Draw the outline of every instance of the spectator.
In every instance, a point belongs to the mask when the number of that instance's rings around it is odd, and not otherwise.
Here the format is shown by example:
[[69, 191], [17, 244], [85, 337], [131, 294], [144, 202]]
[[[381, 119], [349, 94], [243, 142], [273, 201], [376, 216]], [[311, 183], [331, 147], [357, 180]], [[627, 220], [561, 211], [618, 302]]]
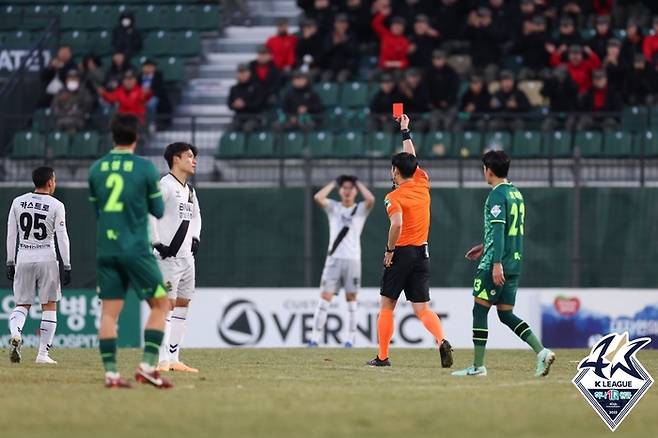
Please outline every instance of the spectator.
[[314, 72], [319, 66], [323, 49], [323, 43], [322, 36], [318, 33], [318, 29], [314, 19], [306, 19], [302, 21], [301, 28], [301, 35], [296, 45], [296, 51], [297, 67]]
[[112, 91], [108, 91], [103, 88], [99, 89], [99, 93], [104, 100], [109, 103], [117, 104], [117, 112], [121, 114], [131, 114], [135, 116], [140, 120], [141, 124], [145, 124], [146, 104], [152, 95], [151, 90], [145, 90], [137, 83], [137, 79], [133, 71], [125, 71], [121, 86]]
[[119, 51], [112, 55], [110, 68], [106, 76], [106, 82], [105, 87], [112, 90], [118, 87], [127, 71], [134, 71], [134, 67], [132, 66], [123, 52]]
[[493, 31], [501, 41], [507, 41], [513, 33], [511, 27], [512, 23], [508, 14], [508, 9], [505, 4], [504, 0], [488, 0], [488, 6], [491, 12]]
[[643, 54], [643, 46], [644, 38], [642, 34], [641, 29], [634, 19], [629, 19], [626, 28], [626, 35], [622, 43], [621, 55], [622, 65], [626, 68], [631, 68], [635, 62], [635, 54]]
[[326, 37], [321, 65], [323, 70], [322, 80], [344, 82], [348, 80], [356, 73], [358, 66], [358, 45], [349, 31], [349, 21], [346, 14], [340, 14], [336, 16], [333, 31]]
[[277, 23], [277, 35], [271, 37], [267, 40], [266, 44], [272, 55], [272, 59], [276, 67], [284, 72], [288, 72], [295, 66], [296, 58], [296, 49], [297, 37], [293, 35], [289, 34], [289, 26], [287, 18], [280, 18]]
[[56, 129], [59, 131], [75, 132], [84, 129], [91, 111], [93, 100], [86, 88], [82, 86], [82, 79], [77, 70], [72, 69], [68, 71], [64, 86], [53, 98], [51, 107], [55, 118]]
[[584, 47], [584, 51], [589, 56], [585, 60], [583, 56], [583, 48], [578, 45], [572, 45], [569, 49], [568, 61], [562, 61], [562, 55], [566, 50], [566, 46], [561, 46], [558, 50], [552, 44], [548, 44], [547, 49], [551, 56], [550, 62], [552, 66], [566, 65], [571, 76], [578, 86], [580, 95], [586, 93], [591, 86], [591, 79], [592, 71], [601, 67], [601, 62], [597, 55], [587, 46]]
[[602, 15], [596, 17], [595, 36], [587, 43], [597, 55], [602, 59], [606, 56], [608, 42], [612, 36], [610, 25], [610, 16]]
[[554, 41], [554, 45], [558, 47], [564, 46], [568, 47], [572, 45], [582, 45], [582, 39], [580, 35], [575, 26], [573, 18], [569, 16], [565, 16], [560, 19], [559, 32], [558, 38]]
[[346, 0], [344, 11], [348, 16], [350, 20], [350, 28], [354, 31], [356, 39], [360, 46], [360, 50], [364, 51], [367, 47], [375, 42], [375, 38], [371, 26], [371, 14], [369, 0]]
[[425, 131], [428, 125], [427, 120], [422, 116], [430, 110], [431, 98], [427, 88], [422, 81], [422, 73], [417, 69], [411, 68], [405, 72], [405, 78], [400, 82], [399, 88], [403, 98], [405, 112], [413, 118], [415, 129], [419, 131]]
[[[469, 84], [468, 88], [461, 100], [460, 111], [467, 114], [466, 125], [474, 126], [481, 130], [485, 128], [484, 117], [481, 115], [490, 111], [491, 96], [486, 86], [482, 77], [478, 75], [472, 75]], [[463, 123], [461, 123], [458, 129], [464, 129]]]
[[76, 67], [70, 46], [63, 45], [59, 48], [56, 56], [51, 61], [48, 67], [44, 68], [41, 74], [41, 80], [44, 85], [45, 92], [46, 94], [42, 101], [42, 106], [50, 106], [53, 96], [57, 94], [63, 88], [69, 71], [77, 69]]
[[391, 132], [395, 129], [395, 124], [391, 122], [392, 116], [392, 105], [395, 103], [403, 103], [403, 97], [399, 91], [391, 74], [385, 73], [380, 77], [380, 89], [373, 98], [370, 104], [370, 124], [369, 129], [375, 131], [387, 131]]
[[444, 40], [455, 40], [459, 39], [463, 36], [464, 28], [463, 26], [467, 12], [465, 2], [456, 0], [440, 0], [440, 4], [434, 16], [436, 19], [436, 27]]
[[447, 56], [445, 52], [441, 50], [434, 50], [432, 57], [432, 66], [429, 70], [426, 78], [431, 101], [431, 106], [433, 109], [431, 117], [431, 128], [434, 130], [449, 129], [454, 118], [456, 110], [457, 97], [460, 84], [459, 76], [451, 66], [447, 64]]
[[241, 64], [238, 66], [237, 83], [231, 87], [228, 99], [228, 106], [235, 112], [232, 123], [231, 129], [235, 131], [253, 132], [262, 126], [262, 119], [259, 114], [262, 112], [264, 95], [258, 82], [252, 78], [252, 72], [247, 64]]
[[140, 32], [135, 27], [135, 22], [133, 14], [130, 12], [122, 12], [119, 18], [119, 24], [113, 29], [112, 36], [112, 47], [115, 52], [121, 52], [125, 54], [126, 58], [130, 59], [134, 55], [140, 52], [142, 48], [142, 38]]
[[156, 129], [165, 129], [170, 126], [171, 122], [172, 107], [169, 97], [166, 85], [161, 72], [157, 70], [157, 65], [152, 59], [146, 59], [141, 67], [141, 71], [138, 77], [138, 82], [142, 89], [151, 92], [152, 96], [147, 105], [147, 112], [149, 120], [149, 125], [152, 131]]
[[[534, 72], [536, 72], [544, 68], [548, 65], [548, 55], [544, 49], [545, 46], [548, 41], [548, 36], [546, 22], [544, 17], [538, 15], [529, 20], [523, 22], [521, 34], [517, 39], [513, 51], [522, 58], [524, 67]], [[525, 72], [524, 76], [530, 75]]]
[[511, 113], [522, 113], [527, 112], [531, 109], [531, 105], [525, 93], [517, 88], [514, 75], [511, 71], [505, 70], [500, 73], [500, 88], [493, 96], [491, 100], [490, 106], [492, 110], [502, 113], [509, 113], [497, 118], [491, 123], [491, 129], [505, 129], [520, 130], [523, 126], [523, 120], [519, 117], [512, 116]]
[[406, 23], [413, 23], [419, 15], [425, 15], [428, 11], [426, 5], [427, 2], [424, 0], [400, 0], [392, 2], [393, 10], [392, 15], [404, 18]]
[[517, 35], [523, 33], [523, 27], [526, 22], [532, 21], [535, 16], [539, 16], [534, 0], [521, 0], [517, 11], [514, 16], [514, 29]]
[[437, 48], [439, 41], [439, 32], [430, 26], [428, 15], [421, 14], [416, 17], [414, 24], [414, 31], [410, 38], [411, 46], [411, 52], [409, 59], [412, 66], [424, 69], [430, 68], [433, 51]]
[[334, 8], [329, 0], [310, 0], [308, 3], [312, 5], [305, 10], [305, 14], [306, 16], [315, 20], [318, 26], [319, 32], [322, 35], [326, 35], [332, 30], [334, 19]]
[[267, 106], [274, 106], [278, 101], [278, 94], [283, 84], [283, 79], [281, 73], [274, 64], [269, 49], [265, 46], [260, 46], [257, 54], [257, 58], [249, 64], [252, 79], [256, 81], [260, 86], [261, 91], [264, 97], [264, 101]]
[[643, 52], [647, 61], [652, 64], [657, 64], [658, 59], [655, 54], [658, 54], [658, 16], [653, 18], [653, 35], [649, 34], [644, 38], [643, 47]]
[[545, 97], [549, 99], [549, 106], [551, 113], [550, 117], [546, 118], [541, 129], [548, 131], [554, 130], [560, 124], [564, 124], [565, 129], [572, 130], [575, 124], [575, 118], [572, 113], [578, 109], [579, 103], [579, 90], [578, 85], [572, 78], [566, 64], [558, 66], [549, 72], [549, 76], [545, 80], [540, 93]]
[[105, 74], [102, 67], [100, 58], [94, 55], [86, 55], [80, 67], [83, 74], [83, 80], [89, 92], [93, 95], [96, 93], [96, 89], [105, 83]]
[[608, 42], [603, 60], [603, 67], [606, 71], [608, 83], [610, 87], [616, 90], [622, 90], [625, 82], [625, 78], [628, 70], [622, 64], [620, 56], [621, 52], [621, 43], [618, 39], [612, 38]]
[[655, 94], [656, 75], [652, 67], [648, 66], [643, 54], [637, 53], [634, 60], [632, 68], [626, 78], [624, 86], [624, 92], [626, 103], [630, 105], [652, 105], [655, 101], [652, 95]]
[[594, 13], [599, 16], [608, 16], [613, 13], [614, 4], [614, 0], [592, 0], [592, 8]]
[[311, 89], [308, 78], [304, 73], [297, 72], [293, 75], [292, 82], [292, 87], [285, 96], [283, 100], [283, 110], [285, 114], [285, 119], [280, 127], [291, 130], [298, 129], [306, 131], [312, 130], [320, 124], [323, 107], [320, 97]]
[[577, 127], [581, 130], [591, 129], [596, 123], [596, 126], [603, 126], [603, 129], [610, 130], [617, 128], [617, 120], [614, 114], [609, 114], [621, 111], [622, 107], [622, 100], [617, 90], [608, 86], [608, 84], [605, 70], [600, 69], [593, 71], [593, 87], [583, 96], [583, 103], [582, 107], [586, 111], [594, 113], [608, 113], [600, 115], [595, 114], [582, 116]]
[[494, 30], [492, 23], [491, 11], [488, 8], [482, 7], [475, 11], [471, 11], [468, 17], [468, 21], [465, 34], [471, 44], [469, 52], [473, 60], [473, 64], [478, 68], [485, 69], [485, 68], [491, 72], [495, 71], [496, 65], [500, 58], [500, 41]]
[[409, 66], [409, 61], [408, 56], [410, 49], [410, 43], [408, 39], [404, 34], [405, 30], [405, 20], [400, 17], [392, 17], [390, 30], [384, 23], [387, 18], [390, 14], [390, 6], [382, 5], [372, 21], [372, 27], [379, 39], [380, 46], [379, 67], [384, 70], [405, 69]]

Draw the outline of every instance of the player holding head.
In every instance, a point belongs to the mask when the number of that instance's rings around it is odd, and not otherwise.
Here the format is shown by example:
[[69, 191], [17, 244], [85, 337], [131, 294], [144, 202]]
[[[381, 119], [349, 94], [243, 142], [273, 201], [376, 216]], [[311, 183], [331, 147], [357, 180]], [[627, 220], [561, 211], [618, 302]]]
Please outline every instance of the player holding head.
[[7, 235], [7, 277], [12, 282], [16, 305], [9, 318], [9, 326], [11, 334], [10, 345], [10, 361], [16, 363], [21, 361], [22, 330], [29, 310], [35, 299], [37, 291], [42, 310], [42, 316], [40, 328], [40, 341], [36, 364], [56, 364], [57, 362], [50, 358], [49, 353], [56, 329], [57, 321], [57, 303], [61, 297], [60, 274], [55, 245], [56, 238], [64, 268], [63, 284], [68, 285], [71, 279], [70, 246], [66, 227], [65, 208], [63, 204], [52, 196], [56, 188], [56, 179], [54, 170], [49, 167], [39, 167], [33, 171], [32, 177], [35, 188], [34, 192], [21, 195], [13, 200], [8, 218]]
[[158, 369], [162, 371], [174, 370], [197, 373], [197, 369], [189, 367], [180, 361], [179, 354], [185, 332], [189, 304], [195, 289], [195, 256], [199, 248], [201, 227], [201, 217], [198, 199], [194, 190], [187, 182], [195, 173], [196, 166], [197, 148], [187, 143], [177, 142], [167, 146], [164, 157], [171, 171], [160, 180], [161, 189], [165, 206], [165, 215], [159, 220], [151, 216], [151, 237], [158, 261], [168, 292], [170, 303], [170, 310], [167, 316], [165, 328], [165, 336], [160, 352]]
[[109, 388], [132, 386], [118, 374], [116, 361], [117, 323], [128, 291], [131, 287], [141, 299], [146, 299], [151, 309], [144, 332], [144, 350], [142, 359], [135, 376], [138, 382], [147, 383], [160, 388], [170, 388], [172, 384], [160, 376], [156, 368], [159, 350], [164, 334], [165, 318], [169, 310], [169, 302], [160, 271], [152, 251], [148, 230], [149, 213], [159, 218], [163, 216], [164, 206], [159, 185], [160, 174], [151, 162], [134, 154], [137, 142], [139, 121], [134, 115], [120, 114], [113, 117], [111, 128], [115, 148], [92, 165], [89, 176], [90, 199], [97, 213], [97, 290], [102, 303], [102, 310], [99, 338], [100, 353], [105, 370], [105, 385]]
[[[349, 316], [344, 344], [348, 349], [354, 345], [357, 328], [357, 295], [361, 281], [361, 251], [360, 238], [367, 217], [375, 203], [375, 198], [365, 185], [354, 176], [343, 175], [328, 184], [315, 194], [314, 201], [325, 210], [329, 221], [329, 229], [330, 235], [328, 253], [322, 275], [321, 282], [321, 297], [314, 316], [313, 332], [309, 343], [310, 347], [318, 346], [327, 318], [327, 313], [333, 296], [339, 293], [341, 287], [345, 290]], [[340, 202], [327, 198], [334, 188], [338, 188]], [[357, 203], [356, 199], [359, 191], [365, 200]]]
[[487, 318], [490, 307], [496, 305], [499, 319], [524, 341], [530, 345], [537, 354], [536, 376], [547, 376], [556, 354], [544, 347], [527, 324], [513, 313], [518, 283], [521, 272], [523, 256], [523, 239], [525, 232], [525, 219], [526, 211], [523, 197], [519, 190], [507, 180], [510, 163], [510, 159], [504, 151], [489, 151], [482, 158], [485, 181], [492, 187], [484, 206], [484, 244], [477, 245], [466, 253], [466, 258], [473, 261], [480, 259], [473, 287], [474, 303], [473, 312], [473, 325], [474, 359], [473, 366], [452, 373], [456, 376], [487, 376], [487, 371], [484, 365], [485, 349], [488, 336]]
[[430, 269], [428, 242], [431, 202], [429, 180], [427, 173], [418, 167], [415, 149], [410, 134], [408, 116], [403, 114], [399, 120], [403, 139], [403, 152], [394, 155], [392, 159], [391, 176], [395, 188], [385, 197], [385, 205], [390, 221], [390, 226], [383, 264], [385, 268], [382, 279], [380, 311], [378, 321], [379, 352], [376, 358], [367, 363], [372, 366], [391, 366], [388, 349], [394, 332], [394, 318], [393, 313], [398, 299], [403, 289], [407, 300], [411, 302], [414, 313], [435, 339], [439, 349], [442, 367], [449, 368], [453, 362], [451, 345], [444, 337], [441, 321], [435, 312], [430, 309], [429, 281]]

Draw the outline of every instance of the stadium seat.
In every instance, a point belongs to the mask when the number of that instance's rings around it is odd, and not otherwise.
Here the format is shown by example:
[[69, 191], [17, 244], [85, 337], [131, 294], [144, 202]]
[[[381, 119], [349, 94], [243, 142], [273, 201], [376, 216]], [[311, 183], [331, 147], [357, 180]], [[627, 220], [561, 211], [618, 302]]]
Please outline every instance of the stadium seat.
[[86, 132], [80, 132], [75, 134], [72, 139], [69, 151], [69, 156], [72, 158], [91, 158], [98, 157], [101, 151], [100, 144], [100, 138], [97, 132], [91, 131]]
[[622, 111], [621, 125], [623, 130], [633, 132], [635, 133], [644, 131], [647, 129], [648, 115], [648, 111], [646, 107], [631, 106], [633, 107], [625, 107]]
[[369, 114], [369, 110], [366, 108], [356, 108], [352, 109], [344, 110], [343, 121], [344, 124], [349, 127], [363, 127], [367, 126], [367, 121]]
[[[91, 53], [100, 56], [106, 56], [111, 54], [113, 50], [112, 45], [112, 36], [111, 31], [105, 30], [95, 30], [88, 33], [88, 41]], [[109, 68], [107, 64], [103, 66]]]
[[183, 56], [185, 57], [198, 56], [201, 50], [201, 39], [199, 33], [195, 31], [187, 30], [189, 31], [177, 32], [172, 35], [172, 45], [170, 49], [171, 54]]
[[419, 149], [418, 153], [420, 157], [428, 158], [437, 157], [451, 157], [455, 156], [455, 152], [453, 142], [453, 134], [449, 132], [439, 131], [428, 133], [425, 137], [417, 142], [414, 138], [414, 145], [418, 144]]
[[173, 37], [171, 33], [164, 31], [157, 31], [155, 32], [151, 32], [145, 37], [143, 45], [143, 52], [153, 56], [172, 54], [173, 52]]
[[336, 136], [334, 144], [333, 153], [333, 157], [353, 157], [362, 156], [364, 151], [363, 136], [361, 132], [353, 131], [347, 131]]
[[555, 157], [569, 157], [573, 155], [572, 142], [572, 133], [565, 131], [555, 131], [548, 133], [544, 133], [543, 143], [545, 152], [548, 156]]
[[330, 127], [334, 130], [342, 130], [347, 128], [347, 112], [341, 107], [335, 107], [329, 108], [325, 111], [325, 125]]
[[71, 137], [69, 133], [63, 132], [53, 132], [48, 134], [46, 143], [48, 148], [51, 152], [52, 157], [57, 158], [64, 158], [68, 157], [69, 153], [69, 148], [71, 141]]
[[165, 15], [163, 25], [166, 29], [190, 29], [197, 30], [196, 19], [197, 21], [197, 6], [190, 4], [176, 4], [170, 8], [169, 12]]
[[171, 13], [171, 7], [167, 5], [145, 4], [136, 8], [135, 19], [135, 25], [140, 29], [146, 30], [157, 29], [170, 29], [166, 26], [172, 21], [168, 17]]
[[388, 132], [377, 132], [375, 133], [368, 133], [367, 137], [366, 154], [367, 156], [378, 157], [388, 157], [392, 154], [393, 144], [393, 135]]
[[647, 132], [639, 134], [636, 139], [636, 151], [638, 155], [648, 157], [658, 157], [658, 131], [647, 131]]
[[280, 135], [278, 141], [281, 152], [284, 157], [293, 158], [302, 157], [303, 155], [305, 143], [303, 134], [296, 132], [289, 132]]
[[275, 139], [272, 133], [268, 131], [254, 133], [249, 135], [246, 144], [246, 156], [253, 157], [274, 157], [274, 153]]
[[578, 147], [580, 148], [581, 156], [586, 157], [593, 157], [600, 156], [602, 152], [602, 133], [595, 131], [583, 131], [577, 133], [574, 140], [574, 146]]
[[614, 132], [606, 132], [603, 141], [603, 155], [617, 157], [629, 157], [633, 155], [633, 136], [631, 132], [627, 131], [618, 131]]
[[329, 82], [325, 82], [323, 83], [317, 84], [313, 87], [315, 92], [318, 94], [322, 102], [325, 107], [333, 107], [338, 105], [338, 95], [339, 89], [337, 84]]
[[60, 28], [63, 30], [78, 30], [87, 29], [85, 22], [87, 7], [81, 5], [75, 6], [66, 4], [58, 8], [57, 13], [59, 14], [60, 22]]
[[484, 140], [484, 149], [490, 149], [510, 151], [512, 142], [511, 136], [509, 132], [503, 131], [494, 131], [486, 133]]
[[524, 158], [533, 157], [539, 157], [542, 153], [542, 137], [540, 132], [526, 130], [528, 131], [518, 131], [514, 133], [512, 147], [514, 157]]
[[0, 30], [16, 30], [17, 24], [21, 22], [22, 7], [15, 5], [3, 5], [0, 9]]
[[57, 15], [61, 6], [39, 4], [35, 4], [30, 6], [26, 6], [23, 10], [23, 19], [20, 26], [13, 26], [18, 29], [29, 31], [43, 31], [44, 28], [52, 18]]
[[654, 130], [658, 129], [658, 106], [655, 106], [650, 109], [649, 116], [649, 129]]
[[35, 111], [33, 115], [32, 124], [32, 129], [39, 132], [44, 133], [52, 130], [54, 126], [54, 118], [52, 114], [52, 110], [49, 108], [42, 108]]
[[367, 84], [359, 82], [350, 82], [342, 85], [340, 93], [341, 98], [340, 101], [340, 105], [347, 108], [352, 108], [365, 107], [369, 104]]
[[458, 142], [459, 146], [459, 155], [463, 158], [474, 157], [478, 157], [482, 152], [482, 133], [475, 131], [465, 131], [460, 134]]
[[175, 57], [168, 57], [164, 58], [158, 58], [156, 61], [159, 69], [162, 73], [164, 80], [170, 82], [181, 82], [185, 76], [184, 65], [182, 60]]
[[23, 49], [30, 46], [34, 38], [35, 34], [27, 31], [18, 30], [18, 31], [3, 33], [2, 43], [3, 47], [10, 48], [21, 48]]
[[226, 132], [221, 137], [217, 154], [217, 158], [234, 158], [244, 156], [246, 139], [244, 134], [240, 132]]
[[201, 31], [205, 31], [214, 30], [218, 29], [220, 22], [220, 18], [219, 9], [216, 4], [205, 4], [199, 6], [196, 10], [196, 28]]
[[11, 156], [18, 159], [35, 158], [45, 158], [45, 144], [43, 136], [37, 132], [27, 132], [18, 132], [14, 135], [12, 144], [13, 144]]
[[323, 131], [307, 134], [307, 142], [306, 142], [312, 156], [315, 157], [325, 158], [331, 156], [333, 152], [333, 147], [334, 139], [333, 135], [329, 132]]
[[74, 53], [87, 53], [89, 49], [88, 33], [75, 30], [66, 32], [61, 34], [61, 44], [70, 46]]

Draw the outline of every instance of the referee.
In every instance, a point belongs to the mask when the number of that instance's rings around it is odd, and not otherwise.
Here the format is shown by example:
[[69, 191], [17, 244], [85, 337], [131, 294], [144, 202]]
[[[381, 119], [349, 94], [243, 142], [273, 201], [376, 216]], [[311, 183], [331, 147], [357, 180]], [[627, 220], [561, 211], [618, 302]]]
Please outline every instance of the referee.
[[390, 226], [384, 261], [384, 271], [381, 284], [381, 300], [378, 327], [379, 352], [376, 358], [366, 363], [371, 366], [391, 366], [388, 350], [394, 331], [394, 310], [400, 294], [404, 290], [406, 299], [411, 302], [415, 314], [421, 321], [424, 326], [434, 337], [439, 347], [442, 368], [450, 368], [453, 363], [451, 344], [444, 338], [441, 322], [437, 314], [430, 309], [429, 281], [430, 269], [428, 243], [428, 237], [430, 222], [430, 208], [431, 200], [428, 174], [418, 166], [415, 150], [410, 134], [408, 116], [403, 114], [399, 120], [403, 142], [403, 151], [393, 156], [391, 172], [394, 189], [385, 197], [385, 205], [390, 221]]

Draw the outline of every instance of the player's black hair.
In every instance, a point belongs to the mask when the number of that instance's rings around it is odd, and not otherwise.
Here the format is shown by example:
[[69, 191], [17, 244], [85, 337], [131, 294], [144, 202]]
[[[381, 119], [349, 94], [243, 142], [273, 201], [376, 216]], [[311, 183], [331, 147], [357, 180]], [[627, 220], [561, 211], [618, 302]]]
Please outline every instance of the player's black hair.
[[336, 183], [339, 188], [346, 182], [349, 182], [353, 184], [351, 185], [356, 185], [357, 178], [356, 176], [348, 175], [341, 175], [336, 179]]
[[411, 178], [414, 174], [418, 166], [417, 157], [407, 152], [401, 152], [392, 156], [392, 165], [399, 170], [400, 174], [403, 178]]
[[116, 114], [112, 119], [110, 126], [114, 144], [118, 146], [128, 146], [136, 142], [139, 129], [139, 120], [134, 115], [128, 114]]
[[164, 157], [170, 169], [173, 167], [174, 156], [180, 157], [182, 153], [191, 150], [195, 158], [198, 154], [198, 149], [194, 146], [190, 144], [182, 142], [175, 142], [167, 146], [164, 153]]
[[485, 167], [493, 172], [497, 177], [501, 178], [505, 178], [507, 177], [511, 161], [509, 156], [505, 152], [501, 150], [492, 150], [485, 153], [482, 158], [482, 162]]
[[41, 166], [33, 170], [32, 174], [32, 178], [35, 188], [40, 188], [45, 187], [50, 180], [54, 177], [55, 172], [52, 167], [45, 166]]

